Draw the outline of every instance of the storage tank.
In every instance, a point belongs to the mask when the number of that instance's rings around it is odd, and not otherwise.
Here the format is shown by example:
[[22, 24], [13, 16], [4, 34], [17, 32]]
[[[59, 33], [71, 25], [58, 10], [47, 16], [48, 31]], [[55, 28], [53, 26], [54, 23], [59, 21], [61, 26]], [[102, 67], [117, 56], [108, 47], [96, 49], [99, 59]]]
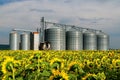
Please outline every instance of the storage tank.
[[100, 32], [98, 33], [97, 34], [97, 49], [100, 50], [108, 50], [109, 48], [109, 35], [105, 34], [107, 33]]
[[20, 36], [21, 44], [20, 42], [21, 46], [21, 50], [29, 50], [29, 37], [27, 33], [22, 33]]
[[15, 32], [11, 32], [9, 35], [9, 40], [10, 50], [18, 50], [19, 49], [18, 46], [19, 46], [18, 43], [18, 34]]
[[90, 31], [87, 31], [83, 33], [83, 49], [86, 50], [97, 50], [97, 38], [95, 33]]
[[79, 31], [67, 31], [66, 34], [66, 49], [69, 50], [83, 50], [83, 34]]
[[50, 29], [46, 29], [45, 32], [45, 41], [51, 42], [50, 43], [52, 51], [53, 50], [65, 50], [66, 48], [66, 43], [65, 30], [61, 28], [48, 28]]
[[39, 38], [39, 32], [31, 32], [30, 35], [30, 49], [33, 50], [39, 50], [40, 39]]

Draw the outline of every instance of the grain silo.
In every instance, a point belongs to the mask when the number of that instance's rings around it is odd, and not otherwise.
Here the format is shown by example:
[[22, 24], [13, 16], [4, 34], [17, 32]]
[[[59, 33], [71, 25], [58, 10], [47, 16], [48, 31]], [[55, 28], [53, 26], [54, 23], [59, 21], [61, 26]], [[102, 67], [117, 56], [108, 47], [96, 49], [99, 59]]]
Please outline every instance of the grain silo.
[[52, 51], [53, 50], [65, 50], [66, 48], [66, 43], [65, 30], [61, 28], [49, 28], [45, 30], [45, 41], [51, 42], [50, 43]]
[[97, 50], [97, 38], [95, 33], [90, 31], [87, 31], [83, 33], [83, 49], [86, 50]]
[[66, 34], [66, 49], [69, 50], [83, 50], [83, 34], [79, 31], [67, 31]]
[[22, 50], [29, 50], [29, 37], [27, 33], [22, 33], [20, 36], [21, 44], [20, 42], [21, 47], [20, 45], [21, 49]]
[[100, 32], [98, 33], [97, 34], [97, 49], [100, 50], [108, 50], [109, 48], [109, 37], [106, 33]]
[[9, 36], [9, 40], [10, 50], [18, 50], [19, 49], [18, 46], [19, 46], [18, 43], [18, 34], [15, 32], [11, 32]]
[[39, 32], [31, 32], [30, 35], [30, 49], [33, 50], [39, 50], [39, 43], [40, 45], [39, 41], [40, 43], [39, 38]]

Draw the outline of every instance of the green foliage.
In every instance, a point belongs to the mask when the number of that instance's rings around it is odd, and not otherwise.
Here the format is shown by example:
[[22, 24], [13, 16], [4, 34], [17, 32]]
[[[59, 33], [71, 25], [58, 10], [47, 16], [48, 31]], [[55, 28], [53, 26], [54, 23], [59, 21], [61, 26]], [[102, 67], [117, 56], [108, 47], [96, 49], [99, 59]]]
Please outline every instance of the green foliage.
[[120, 72], [120, 53], [119, 55], [120, 50], [101, 51], [50, 51], [31, 51], [33, 50], [27, 51], [15, 51], [7, 50], [4, 50], [0, 51], [0, 80], [56, 80], [54, 79], [61, 80], [120, 80], [120, 76], [119, 78]]

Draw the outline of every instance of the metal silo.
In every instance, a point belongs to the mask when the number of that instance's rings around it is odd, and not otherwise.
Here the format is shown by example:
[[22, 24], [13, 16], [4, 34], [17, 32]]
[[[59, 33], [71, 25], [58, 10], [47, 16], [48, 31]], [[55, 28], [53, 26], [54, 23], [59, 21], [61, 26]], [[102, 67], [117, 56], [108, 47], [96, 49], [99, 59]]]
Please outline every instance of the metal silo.
[[97, 50], [97, 38], [95, 33], [94, 32], [86, 31], [85, 33], [84, 31], [83, 38], [83, 49], [86, 50]]
[[23, 33], [20, 35], [21, 45], [21, 50], [28, 50], [29, 48], [29, 37], [27, 33]]
[[31, 32], [30, 35], [30, 49], [33, 50], [39, 50], [39, 43], [40, 45], [39, 41], [40, 43], [39, 38], [39, 32]]
[[97, 49], [100, 50], [108, 50], [109, 48], [109, 36], [106, 34], [102, 32], [98, 33], [97, 34]]
[[46, 29], [45, 32], [45, 41], [51, 42], [50, 43], [52, 51], [53, 50], [65, 50], [66, 48], [66, 43], [65, 30], [61, 28], [48, 28], [50, 29]]
[[9, 36], [9, 38], [10, 50], [18, 50], [18, 34], [15, 32], [11, 32]]
[[67, 31], [66, 34], [66, 49], [69, 50], [82, 50], [83, 48], [83, 34], [79, 31]]

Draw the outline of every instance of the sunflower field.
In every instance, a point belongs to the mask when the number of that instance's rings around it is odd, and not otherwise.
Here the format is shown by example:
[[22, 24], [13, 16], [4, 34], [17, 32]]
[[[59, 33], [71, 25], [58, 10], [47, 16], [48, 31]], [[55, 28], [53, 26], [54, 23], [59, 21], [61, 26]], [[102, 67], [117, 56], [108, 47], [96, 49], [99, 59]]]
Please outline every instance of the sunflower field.
[[47, 51], [31, 51], [33, 50], [28, 51], [24, 51], [20, 50], [16, 51], [6, 50], [1, 50], [0, 53], [0, 80], [120, 80], [120, 50], [99, 51], [51, 51], [53, 50]]

